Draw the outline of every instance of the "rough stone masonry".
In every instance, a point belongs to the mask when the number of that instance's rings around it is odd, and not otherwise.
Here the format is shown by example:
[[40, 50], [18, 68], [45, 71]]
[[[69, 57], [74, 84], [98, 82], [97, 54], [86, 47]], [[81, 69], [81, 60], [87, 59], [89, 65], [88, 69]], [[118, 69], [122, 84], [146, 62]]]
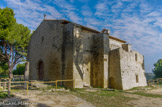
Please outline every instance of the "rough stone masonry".
[[85, 86], [120, 89], [120, 90], [124, 90], [139, 86], [147, 86], [145, 75], [144, 64], [144, 56], [136, 51], [131, 50], [131, 45], [120, 39], [110, 36], [108, 30], [104, 29], [100, 32], [96, 30], [65, 20], [43, 20], [42, 22], [33, 34], [29, 45], [28, 58], [29, 64], [28, 68], [30, 69], [25, 72], [29, 72], [29, 80], [42, 80], [46, 81], [55, 80], [61, 80], [72, 79], [76, 82], [67, 82], [62, 85], [67, 87], [82, 88]]

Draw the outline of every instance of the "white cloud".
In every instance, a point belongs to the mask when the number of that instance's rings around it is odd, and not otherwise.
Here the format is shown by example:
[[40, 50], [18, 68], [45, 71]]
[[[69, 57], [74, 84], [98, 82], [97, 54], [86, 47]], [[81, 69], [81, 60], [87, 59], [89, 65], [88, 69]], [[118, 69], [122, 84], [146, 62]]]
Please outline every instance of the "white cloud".
[[40, 6], [42, 5], [38, 4], [40, 3], [34, 2], [31, 0], [26, 0], [23, 2], [20, 1], [22, 0], [6, 0], [8, 4], [9, 5], [15, 8], [23, 7], [24, 8], [34, 10], [44, 11], [45, 9]]
[[12, 8], [13, 8], [16, 15], [17, 21], [19, 23], [21, 23], [27, 26], [32, 29], [35, 29], [40, 23], [43, 19], [43, 15], [46, 14], [47, 14], [47, 18], [61, 18], [62, 16], [62, 14], [57, 10], [53, 7], [45, 4], [43, 6], [40, 0], [27, 0], [23, 1], [19, 0], [5, 0], [7, 1], [7, 5]]
[[0, 7], [2, 9], [5, 7], [1, 6]]
[[[159, 41], [162, 40], [161, 34], [153, 27], [148, 23], [146, 23], [141, 19], [135, 16], [133, 17], [131, 17], [127, 16], [129, 17], [125, 17], [122, 19], [114, 20], [113, 26], [112, 28], [116, 30], [113, 33], [113, 35], [115, 35], [121, 38], [122, 38], [132, 44], [133, 47], [137, 50], [138, 50], [144, 54], [148, 53], [151, 54], [155, 52], [161, 50], [162, 52], [162, 42]], [[158, 44], [158, 45], [154, 42], [156, 41]], [[153, 49], [149, 47], [154, 47], [154, 49]], [[156, 44], [151, 44], [154, 43]]]
[[121, 0], [124, 2], [131, 2], [133, 0]]
[[151, 11], [151, 9], [152, 11], [151, 6], [148, 5], [147, 2], [143, 2], [141, 3], [140, 4], [140, 12], [141, 14], [145, 14]]
[[74, 22], [80, 22], [81, 20], [82, 19], [75, 14], [77, 13], [72, 12], [68, 12], [68, 16], [70, 19], [71, 20]]
[[146, 16], [154, 17], [161, 16], [161, 13], [157, 11], [154, 11], [150, 13]]
[[67, 16], [67, 19], [71, 19], [70, 20], [80, 24], [82, 23], [82, 18], [78, 16], [77, 12], [78, 10], [79, 9], [75, 8], [76, 7], [72, 5], [64, 0], [55, 0], [53, 3], [60, 7], [61, 9], [62, 7], [61, 11], [63, 12], [64, 16]]
[[107, 1], [100, 1], [96, 6], [96, 10], [95, 14], [96, 16], [104, 18], [105, 17], [109, 16], [108, 12], [111, 10], [109, 9]]
[[[109, 29], [113, 29], [111, 34], [114, 36], [118, 37], [125, 40], [133, 46], [133, 49], [137, 50], [143, 54], [145, 55], [149, 55], [159, 53], [157, 52], [162, 51], [162, 41], [161, 43], [162, 37], [162, 31], [158, 30], [157, 28], [158, 28], [162, 29], [162, 20], [161, 10], [153, 10], [151, 6], [144, 2], [138, 2], [140, 1], [132, 2], [128, 3], [130, 4], [123, 5], [122, 1], [118, 0], [118, 2], [113, 2], [111, 8], [112, 9], [111, 12], [113, 12], [113, 17], [109, 17], [109, 16], [105, 14], [105, 12], [107, 9], [103, 7], [110, 5], [108, 3], [104, 2], [100, 3], [96, 5], [96, 12], [98, 12], [99, 10], [100, 17], [105, 19], [105, 24], [100, 23], [100, 25], [105, 27]], [[136, 8], [140, 8], [139, 12], [138, 10], [137, 12]]]
[[156, 19], [156, 23], [155, 21], [154, 26], [159, 26], [162, 30], [162, 17], [154, 18]]
[[88, 6], [86, 5], [85, 4], [82, 8], [81, 12], [84, 17], [91, 16], [92, 16], [92, 12]]
[[48, 14], [52, 17], [50, 18], [59, 18], [63, 17], [61, 13], [57, 11], [54, 7], [47, 5], [46, 5], [43, 7], [47, 10], [45, 11], [50, 13]]
[[95, 26], [90, 24], [86, 24], [87, 27], [97, 30], [98, 28]]

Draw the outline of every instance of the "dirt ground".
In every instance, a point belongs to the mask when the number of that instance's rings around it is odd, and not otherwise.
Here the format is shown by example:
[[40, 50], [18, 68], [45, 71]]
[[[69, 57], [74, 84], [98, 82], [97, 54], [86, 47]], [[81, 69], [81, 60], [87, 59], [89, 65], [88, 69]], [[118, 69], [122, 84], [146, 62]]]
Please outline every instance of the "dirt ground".
[[[28, 96], [24, 92], [24, 91], [22, 92], [14, 93], [15, 97], [12, 98], [8, 98], [3, 101], [8, 102], [16, 102], [16, 104], [20, 103], [20, 107], [24, 106], [25, 107], [94, 107], [91, 103], [87, 102], [84, 100], [73, 95], [68, 94], [64, 94], [60, 92], [59, 93], [57, 92], [52, 92], [52, 93], [48, 91], [46, 93], [45, 91], [33, 90], [31, 91], [30, 89]], [[8, 107], [10, 107], [9, 105]]]
[[162, 87], [158, 87], [158, 88], [151, 90], [146, 91], [147, 93], [156, 94], [162, 95]]
[[[139, 95], [131, 94], [124, 94], [127, 96], [133, 98], [135, 98], [135, 100], [131, 100], [131, 101], [127, 103], [130, 104], [134, 107], [162, 107], [162, 98], [156, 98], [143, 96]], [[153, 94], [157, 95], [161, 94], [159, 95], [162, 95], [162, 87], [157, 87], [157, 88], [149, 90], [146, 90], [145, 93]]]
[[162, 98], [156, 98], [146, 97], [138, 95], [130, 94], [126, 94], [126, 96], [133, 98], [135, 98], [135, 100], [132, 100], [127, 103], [131, 105], [133, 106], [131, 107], [162, 107]]
[[[7, 98], [2, 102], [6, 105], [3, 105], [3, 107], [96, 107], [90, 103], [74, 95], [69, 92], [59, 91], [53, 91], [47, 90], [49, 91], [33, 90], [29, 90], [29, 92], [28, 97], [25, 92], [26, 91], [19, 91], [14, 93], [15, 97], [9, 98]], [[125, 102], [130, 105], [132, 105], [129, 107], [162, 107], [162, 97], [160, 98], [156, 98], [143, 96], [135, 94], [129, 92], [123, 94], [128, 97], [133, 98], [133, 100], [130, 100], [129, 102]], [[156, 94], [161, 94], [162, 96], [162, 87], [158, 87], [160, 88], [149, 90], [144, 91], [147, 93]], [[19, 104], [20, 106], [17, 105]], [[13, 106], [14, 105], [16, 106]]]

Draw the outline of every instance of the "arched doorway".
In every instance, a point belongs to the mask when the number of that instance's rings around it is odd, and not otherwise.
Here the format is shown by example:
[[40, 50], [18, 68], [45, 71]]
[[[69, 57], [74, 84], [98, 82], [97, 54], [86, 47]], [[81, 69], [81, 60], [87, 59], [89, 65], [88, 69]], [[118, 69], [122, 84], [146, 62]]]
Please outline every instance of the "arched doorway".
[[39, 80], [43, 80], [44, 72], [44, 66], [43, 61], [39, 61], [38, 64], [38, 74]]

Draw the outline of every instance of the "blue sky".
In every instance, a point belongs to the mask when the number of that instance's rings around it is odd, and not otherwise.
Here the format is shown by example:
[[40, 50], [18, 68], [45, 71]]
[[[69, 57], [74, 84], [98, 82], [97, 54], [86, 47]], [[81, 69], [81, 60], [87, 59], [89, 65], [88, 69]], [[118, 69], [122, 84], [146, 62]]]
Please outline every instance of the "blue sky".
[[47, 19], [64, 19], [72, 21], [95, 29], [100, 31], [103, 27], [111, 30], [111, 35], [127, 41], [128, 43], [132, 44], [132, 48], [142, 53], [145, 57], [145, 66], [146, 72], [151, 72], [153, 68], [153, 64], [159, 59], [162, 59], [162, 0], [97, 0], [42, 0], [0, 0], [0, 8], [9, 7], [14, 9], [17, 22], [29, 27], [31, 30], [35, 30], [43, 19], [43, 15], [47, 13]]

